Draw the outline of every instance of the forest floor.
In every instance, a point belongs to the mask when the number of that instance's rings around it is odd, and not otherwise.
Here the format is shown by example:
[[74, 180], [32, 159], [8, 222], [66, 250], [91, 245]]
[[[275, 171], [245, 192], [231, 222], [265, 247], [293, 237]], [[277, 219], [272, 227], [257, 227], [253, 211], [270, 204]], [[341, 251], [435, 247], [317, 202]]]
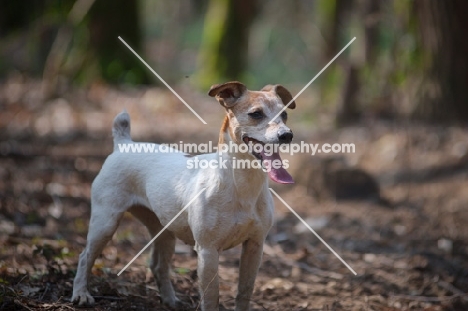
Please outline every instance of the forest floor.
[[[351, 167], [365, 170], [379, 182], [381, 199], [347, 200], [310, 194], [308, 181], [319, 176], [320, 162], [326, 155], [313, 157], [309, 155], [287, 156], [291, 164], [290, 172], [298, 182], [294, 185], [271, 185], [358, 274], [353, 274], [279, 201], [275, 199], [276, 222], [268, 237], [252, 300], [253, 310], [468, 310], [468, 128], [443, 127], [369, 120], [359, 125], [338, 129], [321, 125], [320, 121], [305, 120], [300, 109], [310, 109], [299, 98], [297, 111], [290, 111], [290, 126], [295, 132], [295, 139], [319, 143], [351, 142], [356, 144], [356, 153], [343, 156]], [[96, 262], [88, 289], [97, 298], [94, 308], [79, 308], [70, 302], [78, 256], [85, 245], [90, 209], [90, 185], [106, 157], [112, 150], [111, 121], [125, 107], [132, 116], [132, 136], [139, 140], [157, 142], [215, 142], [224, 111], [214, 100], [203, 94], [194, 95], [184, 87], [177, 90], [209, 124], [204, 126], [170, 92], [160, 89], [108, 88], [102, 85], [68, 92], [57, 99], [40, 100], [38, 82], [19, 79], [0, 86], [0, 286], [0, 310], [169, 310], [160, 303], [159, 293], [153, 277], [147, 268], [148, 252], [143, 253], [120, 277], [116, 275], [150, 239], [145, 229], [129, 215], [125, 216], [119, 229]], [[199, 298], [197, 291], [196, 258], [191, 248], [179, 243], [176, 249], [173, 278], [179, 297], [197, 309]], [[220, 304], [229, 311], [233, 309], [238, 275], [239, 247], [220, 254]]]

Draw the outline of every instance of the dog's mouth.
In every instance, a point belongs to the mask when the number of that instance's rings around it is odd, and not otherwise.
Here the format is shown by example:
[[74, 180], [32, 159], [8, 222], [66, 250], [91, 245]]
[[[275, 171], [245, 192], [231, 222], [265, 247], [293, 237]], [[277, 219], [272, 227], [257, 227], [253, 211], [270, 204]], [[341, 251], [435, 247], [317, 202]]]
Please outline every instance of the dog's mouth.
[[263, 161], [263, 158], [262, 153], [255, 152], [253, 147], [255, 146], [253, 145], [260, 145], [261, 149], [259, 150], [263, 150], [265, 144], [257, 140], [247, 136], [244, 136], [243, 139], [244, 143], [252, 146], [252, 152], [251, 150], [252, 155], [261, 161]]
[[270, 178], [274, 181], [278, 183], [289, 184], [294, 183], [292, 176], [288, 173], [284, 167], [284, 164], [278, 152], [274, 152], [270, 150], [270, 152], [265, 152], [265, 143], [264, 143], [253, 138], [247, 136], [243, 136], [242, 140], [246, 144], [251, 147], [251, 154], [262, 162], [262, 167], [267, 171]]

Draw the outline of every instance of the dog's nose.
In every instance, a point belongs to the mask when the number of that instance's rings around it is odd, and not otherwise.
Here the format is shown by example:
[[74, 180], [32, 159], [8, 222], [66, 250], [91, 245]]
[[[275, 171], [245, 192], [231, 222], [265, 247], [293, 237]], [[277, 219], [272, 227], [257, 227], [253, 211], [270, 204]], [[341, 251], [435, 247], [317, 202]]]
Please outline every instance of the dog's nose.
[[293, 138], [293, 134], [291, 130], [287, 131], [285, 130], [282, 130], [278, 131], [278, 138], [280, 143], [284, 143], [284, 144], [288, 143], [292, 143], [291, 142]]

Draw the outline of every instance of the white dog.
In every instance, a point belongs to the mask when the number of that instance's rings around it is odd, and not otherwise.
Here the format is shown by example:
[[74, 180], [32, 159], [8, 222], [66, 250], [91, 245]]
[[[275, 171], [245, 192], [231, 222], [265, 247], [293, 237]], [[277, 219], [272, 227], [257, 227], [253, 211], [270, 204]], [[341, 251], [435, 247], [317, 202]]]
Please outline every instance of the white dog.
[[[182, 153], [152, 153], [142, 154], [119, 152], [118, 144], [133, 144], [130, 135], [130, 117], [125, 111], [115, 118], [113, 126], [114, 151], [107, 159], [92, 185], [91, 206], [91, 215], [86, 247], [80, 256], [77, 273], [74, 282], [72, 301], [81, 305], [95, 303], [87, 289], [88, 279], [95, 260], [116, 230], [124, 212], [129, 211], [146, 226], [153, 237], [180, 212], [201, 190], [206, 189], [154, 242], [151, 255], [151, 268], [157, 281], [163, 303], [172, 308], [183, 308], [184, 304], [177, 298], [170, 280], [170, 269], [176, 237], [193, 246], [198, 255], [198, 275], [202, 311], [219, 310], [218, 260], [220, 252], [242, 243], [236, 311], [249, 310], [249, 305], [262, 255], [263, 244], [273, 221], [273, 200], [269, 191], [267, 176], [278, 183], [293, 183], [292, 178], [282, 166], [269, 169], [267, 175], [263, 169], [253, 168], [235, 169], [234, 160], [244, 160], [270, 162], [276, 160], [281, 160], [278, 153], [253, 152], [249, 153], [229, 152], [198, 155], [199, 160], [226, 160], [227, 168], [187, 169], [187, 161], [194, 158]], [[212, 86], [208, 94], [216, 98], [227, 111], [220, 133], [219, 144], [228, 143], [257, 145], [272, 144], [277, 145], [291, 143], [293, 133], [286, 125], [287, 115], [285, 111], [271, 123], [269, 122], [293, 97], [282, 85], [267, 85], [260, 91], [249, 91], [241, 82], [229, 82], [224, 84]], [[293, 101], [288, 108], [296, 108]]]

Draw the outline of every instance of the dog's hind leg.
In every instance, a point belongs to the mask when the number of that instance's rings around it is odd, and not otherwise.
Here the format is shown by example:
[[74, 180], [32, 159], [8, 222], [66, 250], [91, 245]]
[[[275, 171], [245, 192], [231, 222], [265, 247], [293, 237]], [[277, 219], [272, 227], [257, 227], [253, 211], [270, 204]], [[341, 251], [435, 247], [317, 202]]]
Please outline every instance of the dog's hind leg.
[[[175, 249], [175, 242], [176, 240], [174, 234], [166, 230], [155, 240], [152, 246], [150, 267], [154, 275], [159, 288], [161, 297], [164, 304], [172, 308], [179, 308], [186, 306], [176, 297], [174, 289], [170, 279], [171, 267], [171, 262]], [[146, 226], [152, 238], [158, 234], [162, 229], [163, 227], [155, 214], [147, 208], [142, 206], [134, 206], [128, 211]]]
[[77, 272], [74, 280], [72, 302], [76, 302], [80, 305], [90, 305], [94, 304], [94, 299], [89, 293], [87, 288], [89, 276], [95, 260], [112, 237], [116, 230], [123, 214], [123, 212], [118, 212], [110, 213], [108, 206], [100, 206], [92, 203], [91, 219], [90, 220], [86, 246], [82, 253], [80, 254]]

